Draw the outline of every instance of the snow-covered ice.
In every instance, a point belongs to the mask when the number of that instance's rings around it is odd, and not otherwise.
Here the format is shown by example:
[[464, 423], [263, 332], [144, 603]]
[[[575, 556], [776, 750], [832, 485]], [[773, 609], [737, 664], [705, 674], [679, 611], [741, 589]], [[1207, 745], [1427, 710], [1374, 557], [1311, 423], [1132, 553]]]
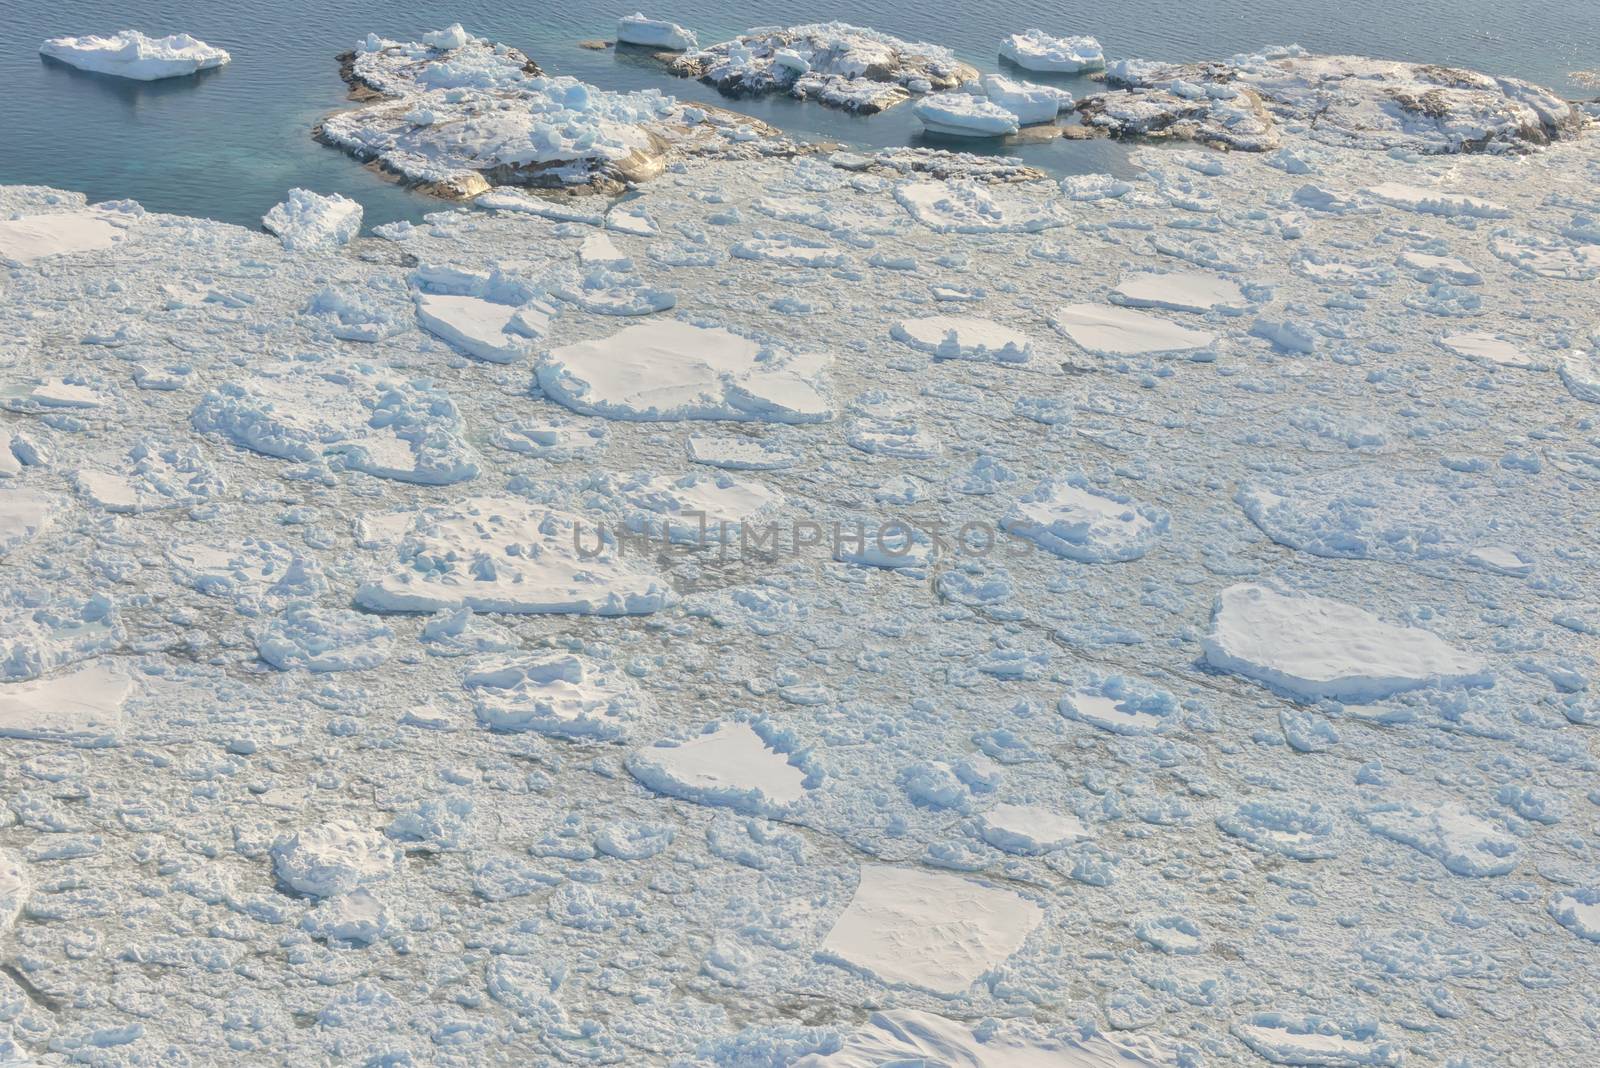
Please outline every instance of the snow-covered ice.
[[846, 910], [836, 921], [819, 951], [823, 956], [867, 972], [889, 984], [922, 988], [953, 997], [1016, 952], [1045, 916], [1040, 906], [1015, 892], [944, 873], [870, 863], [860, 869], [860, 882]]
[[274, 206], [263, 218], [263, 225], [268, 231], [278, 235], [285, 248], [296, 251], [348, 244], [360, 229], [363, 211], [358, 203], [339, 194], [323, 195], [308, 190], [295, 188], [290, 190], [286, 200]]
[[686, 740], [637, 749], [629, 758], [628, 768], [638, 780], [656, 792], [706, 804], [727, 806], [747, 813], [780, 813], [803, 799], [805, 773], [767, 743], [748, 723], [729, 723]]
[[1000, 46], [1000, 55], [1018, 66], [1031, 71], [1054, 73], [1077, 73], [1102, 69], [1106, 65], [1101, 43], [1092, 36], [1054, 37], [1039, 29], [1030, 29], [1021, 33], [1012, 34], [1003, 39]]
[[1166, 354], [1199, 354], [1209, 352], [1216, 341], [1216, 334], [1184, 326], [1150, 313], [1102, 305], [1074, 304], [1061, 307], [1052, 315], [1051, 322], [1060, 332], [1085, 351], [1094, 355], [1109, 357]]
[[1016, 133], [1020, 125], [1019, 116], [993, 100], [962, 92], [947, 92], [927, 96], [917, 101], [913, 110], [928, 132], [957, 137], [998, 137]]
[[671, 51], [679, 51], [696, 47], [698, 42], [694, 33], [672, 22], [650, 18], [641, 12], [618, 18], [617, 29], [617, 41], [621, 43]]
[[1301, 698], [1371, 701], [1425, 686], [1487, 685], [1492, 680], [1482, 659], [1421, 628], [1392, 624], [1355, 605], [1320, 597], [1286, 595], [1264, 586], [1243, 584], [1227, 588], [1217, 596], [1211, 630], [1204, 640], [1206, 660], [1216, 668], [1242, 674]]
[[232, 58], [227, 51], [209, 45], [186, 33], [153, 39], [136, 30], [125, 30], [109, 36], [60, 37], [46, 40], [40, 48], [41, 54], [84, 70], [137, 80], [147, 81], [188, 75], [227, 64]]

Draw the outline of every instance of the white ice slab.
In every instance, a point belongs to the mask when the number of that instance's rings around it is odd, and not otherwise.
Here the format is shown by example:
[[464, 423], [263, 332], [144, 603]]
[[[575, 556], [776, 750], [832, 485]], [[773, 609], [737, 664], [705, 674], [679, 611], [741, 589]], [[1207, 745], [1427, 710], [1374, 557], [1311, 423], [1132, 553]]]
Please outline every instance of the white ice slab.
[[1162, 272], [1141, 271], [1124, 274], [1111, 293], [1111, 300], [1124, 306], [1198, 312], [1217, 310], [1242, 310], [1246, 303], [1244, 295], [1237, 284], [1220, 276], [1198, 272]]
[[1032, 353], [1032, 340], [1023, 332], [993, 321], [974, 317], [937, 315], [901, 320], [891, 327], [891, 336], [914, 348], [942, 359], [992, 360], [1011, 363], [1025, 362]]
[[1057, 329], [1081, 348], [1092, 354], [1110, 357], [1196, 353], [1208, 351], [1217, 340], [1214, 334], [1180, 326], [1166, 319], [1143, 312], [1114, 307], [1088, 304], [1075, 304], [1059, 308], [1051, 320]]
[[1262, 586], [1243, 584], [1224, 589], [1215, 602], [1211, 632], [1202, 640], [1207, 661], [1216, 668], [1239, 673], [1306, 700], [1326, 698], [1359, 702], [1377, 700], [1404, 691], [1430, 686], [1488, 685], [1492, 678], [1478, 656], [1459, 650], [1428, 630], [1391, 624], [1353, 605], [1320, 597], [1284, 595]]
[[63, 37], [46, 40], [40, 48], [42, 54], [87, 71], [144, 81], [183, 76], [225, 65], [232, 58], [227, 51], [209, 45], [185, 33], [154, 39], [134, 30], [125, 30], [110, 36]]
[[106, 249], [125, 239], [125, 230], [111, 222], [109, 214], [91, 209], [0, 220], [0, 260], [25, 265], [53, 256], [79, 252]]
[[818, 955], [864, 971], [887, 984], [919, 987], [947, 996], [962, 995], [977, 978], [1015, 953], [1044, 917], [1042, 908], [1015, 893], [944, 873], [916, 868], [863, 864], [860, 882], [852, 900], [823, 943]]
[[1093, 833], [1071, 812], [1060, 811], [1040, 805], [1002, 804], [989, 809], [980, 816], [979, 831], [985, 841], [999, 849], [1018, 854], [1035, 855], [1061, 848], [1074, 842], [1093, 837]]
[[1007, 36], [1000, 45], [1000, 55], [1027, 70], [1052, 73], [1077, 73], [1102, 69], [1106, 66], [1103, 50], [1099, 42], [1092, 36], [1074, 36], [1054, 37], [1039, 29], [1030, 29], [1024, 32]]
[[134, 683], [128, 676], [111, 667], [93, 663], [54, 676], [0, 685], [0, 737], [35, 739], [90, 744], [113, 740], [121, 733], [123, 704], [133, 691]]
[[746, 723], [729, 723], [672, 746], [657, 745], [634, 751], [628, 761], [628, 769], [639, 781], [658, 792], [710, 805], [721, 805], [752, 813], [771, 813], [786, 810], [804, 798], [804, 773], [771, 747]]

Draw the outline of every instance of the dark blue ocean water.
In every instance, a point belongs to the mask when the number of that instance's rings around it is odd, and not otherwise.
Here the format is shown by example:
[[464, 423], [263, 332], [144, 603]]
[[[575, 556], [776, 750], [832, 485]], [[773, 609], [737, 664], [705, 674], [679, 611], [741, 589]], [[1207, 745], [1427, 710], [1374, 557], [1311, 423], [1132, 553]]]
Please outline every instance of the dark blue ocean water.
[[[154, 210], [209, 216], [251, 226], [293, 185], [352, 196], [366, 205], [368, 226], [433, 210], [440, 204], [388, 184], [345, 156], [311, 141], [310, 130], [323, 115], [348, 105], [334, 58], [371, 31], [402, 40], [459, 20], [471, 33], [517, 45], [551, 73], [570, 74], [609, 89], [657, 87], [683, 98], [723, 102], [804, 137], [875, 146], [924, 142], [908, 107], [865, 119], [786, 99], [725, 101], [707, 87], [669, 77], [647, 58], [579, 49], [579, 40], [611, 37], [616, 19], [637, 4], [509, 4], [479, 0], [394, 0], [382, 4], [335, 0], [71, 0], [11, 0], [0, 50], [0, 183], [36, 183], [81, 190], [94, 199], [132, 197]], [[702, 42], [721, 40], [751, 26], [837, 18], [949, 47], [984, 71], [998, 70], [997, 45], [1002, 35], [1037, 25], [1052, 32], [1096, 34], [1110, 57], [1211, 58], [1292, 41], [1312, 49], [1451, 63], [1542, 82], [1576, 97], [1595, 94], [1568, 79], [1569, 71], [1600, 68], [1600, 1], [1588, 0], [1127, 0], [1105, 5], [1039, 0], [980, 5], [942, 0], [883, 0], [871, 5], [820, 0], [799, 8], [766, 0], [736, 4], [696, 0], [646, 4], [647, 12], [696, 29]], [[113, 32], [125, 27], [157, 35], [187, 31], [233, 53], [231, 66], [195, 77], [142, 84], [89, 74], [41, 59], [36, 50], [45, 37]], [[1061, 141], [1007, 150], [1056, 173], [1117, 170], [1125, 151], [1113, 143]]]

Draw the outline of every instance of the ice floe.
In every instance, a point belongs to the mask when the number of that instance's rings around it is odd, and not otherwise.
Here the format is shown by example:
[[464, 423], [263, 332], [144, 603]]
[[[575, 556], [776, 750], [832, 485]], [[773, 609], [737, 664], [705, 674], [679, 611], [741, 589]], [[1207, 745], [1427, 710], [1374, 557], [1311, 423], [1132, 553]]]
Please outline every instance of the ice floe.
[[800, 802], [805, 795], [805, 773], [777, 751], [747, 723], [727, 723], [685, 740], [638, 749], [628, 758], [628, 770], [643, 784], [657, 792], [705, 804], [727, 806], [747, 813], [778, 814]]
[[1015, 1021], [974, 1029], [961, 1022], [910, 1008], [874, 1012], [863, 1026], [847, 1035], [838, 1049], [828, 1053], [811, 1053], [791, 1062], [788, 1068], [881, 1068], [888, 1065], [947, 1065], [968, 1068], [1152, 1068], [1173, 1063], [1167, 1054], [1141, 1035], [1121, 1036], [1063, 1034], [1045, 1035]]
[[987, 843], [1007, 852], [1028, 855], [1042, 854], [1091, 837], [1093, 833], [1072, 812], [1058, 812], [1039, 805], [1002, 804], [985, 811], [980, 818], [980, 834]]
[[1409, 846], [1437, 860], [1453, 874], [1470, 877], [1504, 876], [1514, 870], [1521, 857], [1522, 846], [1518, 838], [1503, 827], [1456, 804], [1427, 807], [1395, 804], [1380, 807], [1362, 814], [1363, 823], [1375, 834]]
[[1108, 357], [1155, 355], [1201, 355], [1210, 353], [1217, 340], [1215, 334], [1182, 326], [1156, 315], [1110, 306], [1087, 304], [1072, 304], [1057, 309], [1050, 319], [1055, 328], [1089, 354]]
[[946, 92], [923, 97], [914, 106], [914, 113], [930, 133], [961, 137], [998, 137], [1016, 133], [1020, 127], [1019, 116], [995, 101], [962, 92]]
[[138, 215], [103, 206], [96, 206], [82, 209], [0, 219], [0, 261], [24, 265], [59, 255], [108, 249], [128, 239], [130, 226]]
[[785, 423], [823, 422], [833, 416], [826, 392], [826, 373], [833, 356], [821, 353], [789, 354], [723, 328], [703, 327], [670, 319], [627, 328], [604, 338], [555, 348], [543, 355], [535, 371], [545, 395], [581, 413], [625, 420], [747, 420]]
[[1080, 475], [1065, 479], [1041, 483], [1034, 491], [1019, 499], [1001, 520], [1006, 530], [1037, 543], [1055, 554], [1086, 563], [1114, 563], [1138, 559], [1148, 553], [1168, 527], [1170, 518], [1159, 510], [1137, 504], [1131, 498], [1096, 488]]
[[1216, 275], [1179, 271], [1172, 272], [1142, 271], [1124, 275], [1112, 290], [1110, 296], [1115, 303], [1131, 307], [1200, 312], [1215, 310], [1231, 313], [1241, 312], [1248, 301], [1236, 282]]
[[696, 47], [698, 42], [694, 33], [674, 23], [650, 18], [640, 12], [617, 19], [617, 43], [671, 51], [679, 51]]
[[1007, 36], [1000, 45], [1000, 55], [1018, 66], [1031, 71], [1051, 73], [1077, 73], [1104, 69], [1105, 59], [1100, 42], [1091, 36], [1054, 37], [1037, 28]]
[[1017, 951], [1045, 916], [1038, 904], [1010, 891], [941, 872], [877, 864], [862, 865], [859, 884], [847, 908], [838, 918], [818, 952], [824, 957], [870, 973], [886, 983], [922, 988], [947, 996], [960, 995], [975, 981]]
[[345, 245], [359, 232], [364, 211], [358, 203], [339, 194], [324, 195], [303, 189], [289, 189], [288, 199], [274, 206], [262, 220], [264, 227], [279, 237], [285, 248], [296, 251]]
[[1391, 624], [1356, 606], [1322, 597], [1286, 595], [1262, 586], [1244, 584], [1225, 589], [1216, 599], [1211, 630], [1203, 642], [1207, 661], [1216, 668], [1243, 674], [1296, 697], [1313, 700], [1323, 697], [1360, 702], [1382, 699], [1407, 690], [1430, 686], [1487, 685], [1491, 680], [1481, 659], [1420, 628]]
[[144, 81], [183, 76], [225, 65], [231, 60], [230, 54], [187, 34], [153, 38], [134, 30], [125, 30], [109, 36], [60, 37], [46, 40], [40, 48], [41, 54], [87, 71]]
[[480, 497], [425, 511], [413, 520], [388, 569], [359, 587], [356, 602], [372, 610], [398, 612], [434, 612], [464, 607], [487, 612], [617, 615], [655, 612], [667, 603], [670, 591], [653, 573], [622, 555], [597, 526], [585, 531], [582, 519], [517, 498]]
[[1233, 1026], [1233, 1032], [1245, 1045], [1265, 1059], [1275, 1064], [1313, 1066], [1320, 1068], [1391, 1068], [1402, 1063], [1403, 1048], [1381, 1038], [1374, 1022], [1348, 1022], [1317, 1016], [1296, 1016], [1274, 1012], [1254, 1013]]
[[631, 719], [638, 715], [644, 702], [636, 687], [613, 666], [574, 654], [537, 657], [517, 656], [481, 661], [466, 674], [464, 684], [473, 695], [478, 719], [485, 727], [500, 731], [532, 731], [561, 738], [615, 741], [624, 738]]
[[1025, 362], [1032, 353], [1032, 341], [1025, 333], [993, 321], [963, 316], [936, 315], [904, 320], [891, 327], [892, 336], [910, 346], [943, 359], [972, 359], [1011, 363]]

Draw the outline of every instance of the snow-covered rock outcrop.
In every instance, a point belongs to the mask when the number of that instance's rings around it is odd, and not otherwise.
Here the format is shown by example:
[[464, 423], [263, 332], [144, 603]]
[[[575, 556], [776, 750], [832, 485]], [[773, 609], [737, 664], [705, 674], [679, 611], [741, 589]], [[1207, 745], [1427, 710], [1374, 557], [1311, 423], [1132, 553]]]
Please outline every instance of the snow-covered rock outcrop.
[[918, 94], [953, 88], [978, 79], [978, 72], [941, 46], [910, 42], [870, 29], [833, 22], [829, 23], [753, 29], [735, 39], [688, 52], [672, 60], [668, 69], [680, 76], [697, 78], [735, 96], [780, 92], [866, 115], [888, 109]]

